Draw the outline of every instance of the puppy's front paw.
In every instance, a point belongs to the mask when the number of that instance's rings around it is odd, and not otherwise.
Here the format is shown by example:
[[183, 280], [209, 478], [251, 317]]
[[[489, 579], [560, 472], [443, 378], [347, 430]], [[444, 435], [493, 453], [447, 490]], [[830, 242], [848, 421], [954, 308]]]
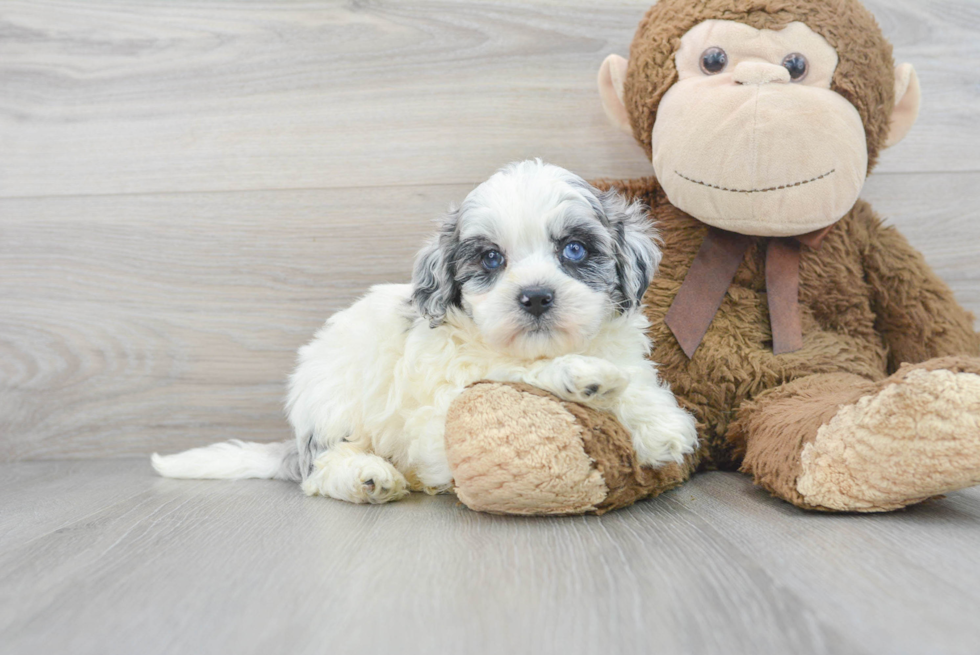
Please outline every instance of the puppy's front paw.
[[644, 466], [659, 467], [672, 462], [680, 463], [685, 455], [693, 453], [697, 446], [697, 437], [696, 422], [691, 414], [675, 405], [659, 407], [654, 416], [630, 426], [633, 437], [633, 444], [639, 463]]
[[611, 402], [621, 395], [630, 382], [630, 378], [622, 369], [607, 361], [599, 358], [582, 356], [567, 356], [554, 360], [558, 376], [555, 386], [558, 395], [564, 399], [594, 406], [601, 406]]

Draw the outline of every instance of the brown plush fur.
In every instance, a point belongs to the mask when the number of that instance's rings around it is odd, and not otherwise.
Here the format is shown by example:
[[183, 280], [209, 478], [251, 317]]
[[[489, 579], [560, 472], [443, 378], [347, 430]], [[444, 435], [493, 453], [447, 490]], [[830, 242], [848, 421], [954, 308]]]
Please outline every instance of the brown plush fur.
[[773, 493], [802, 507], [809, 507], [795, 486], [801, 471], [800, 454], [805, 446], [814, 440], [820, 427], [829, 422], [842, 406], [851, 404], [876, 388], [873, 382], [849, 373], [832, 373], [806, 376], [763, 393], [757, 398], [742, 405], [738, 413], [739, 418], [729, 427], [729, 436], [735, 446], [735, 453], [743, 456], [741, 470], [754, 476], [756, 483]]
[[582, 426], [584, 450], [602, 475], [608, 489], [608, 494], [605, 500], [597, 504], [594, 512], [598, 514], [629, 505], [638, 500], [658, 495], [681, 484], [692, 474], [696, 467], [693, 456], [686, 458], [683, 464], [669, 464], [657, 469], [641, 467], [636, 461], [629, 433], [610, 415], [574, 403], [562, 402], [567, 411], [575, 417], [578, 425]]
[[773, 354], [765, 290], [765, 238], [755, 236], [720, 309], [693, 358], [689, 360], [662, 321], [684, 279], [708, 228], [670, 204], [654, 177], [621, 182], [595, 182], [601, 188], [614, 187], [649, 204], [662, 238], [664, 259], [644, 299], [655, 345], [652, 356], [677, 395], [696, 410], [701, 429], [703, 465], [727, 469], [738, 467], [746, 450], [746, 428], [754, 423], [747, 416], [758, 405], [745, 404], [782, 385], [814, 375], [849, 375], [857, 391], [866, 387], [856, 380], [875, 382], [885, 379], [904, 362], [920, 363], [937, 356], [980, 355], [980, 337], [973, 331], [973, 317], [957, 304], [950, 290], [931, 270], [922, 258], [894, 228], [884, 226], [863, 200], [827, 236], [818, 251], [802, 246], [800, 269], [800, 294], [804, 339], [802, 350], [777, 356]]
[[[662, 234], [664, 257], [660, 271], [645, 297], [655, 343], [653, 359], [661, 363], [661, 372], [685, 403], [694, 407], [702, 425], [702, 465], [743, 469], [770, 491], [800, 506], [809, 507], [797, 490], [801, 452], [839, 410], [902, 380], [902, 372], [890, 378], [904, 362], [932, 369], [964, 370], [980, 364], [980, 339], [973, 328], [973, 317], [957, 304], [949, 289], [896, 230], [884, 226], [862, 200], [834, 228], [818, 252], [803, 246], [800, 267], [800, 301], [805, 345], [798, 352], [773, 356], [765, 286], [765, 238], [755, 238], [721, 307], [695, 356], [689, 361], [663, 321], [708, 228], [671, 205], [654, 178], [605, 183], [647, 203]], [[660, 0], [643, 18], [632, 43], [624, 99], [636, 140], [650, 153], [651, 133], [661, 97], [678, 78], [673, 59], [683, 34], [709, 18], [737, 21], [759, 29], [777, 29], [798, 20], [828, 40], [840, 56], [831, 87], [857, 108], [866, 128], [870, 172], [886, 139], [895, 99], [892, 50], [870, 13], [856, 0]]]
[[[773, 493], [803, 508], [839, 511], [887, 511], [946, 491], [980, 483], [980, 338], [973, 328], [973, 316], [958, 305], [949, 289], [895, 229], [884, 226], [866, 202], [859, 201], [824, 240], [818, 252], [802, 245], [799, 272], [803, 349], [774, 356], [766, 292], [765, 259], [767, 238], [751, 237], [752, 242], [719, 309], [694, 356], [689, 360], [663, 321], [706, 235], [707, 227], [672, 205], [654, 178], [596, 182], [601, 189], [615, 188], [647, 204], [662, 236], [663, 263], [644, 298], [655, 348], [651, 356], [683, 405], [698, 418], [701, 447], [685, 466], [670, 469], [660, 484], [669, 489], [696, 468], [740, 468]], [[855, 0], [660, 0], [642, 20], [632, 45], [623, 97], [636, 139], [650, 155], [651, 133], [661, 97], [678, 78], [673, 59], [683, 34], [706, 19], [728, 19], [759, 28], [776, 28], [801, 20], [837, 49], [840, 60], [831, 87], [854, 105], [864, 120], [871, 170], [886, 139], [895, 98], [892, 53], [871, 14]], [[634, 468], [596, 450], [597, 437], [588, 454], [599, 466], [636, 477]], [[619, 433], [603, 423], [603, 435]]]
[[650, 157], [651, 135], [660, 98], [678, 80], [673, 58], [683, 35], [704, 20], [717, 19], [736, 21], [760, 29], [778, 29], [796, 21], [803, 22], [823, 37], [837, 50], [839, 62], [831, 87], [857, 108], [864, 122], [868, 144], [870, 172], [888, 135], [889, 120], [895, 99], [892, 47], [884, 38], [872, 14], [855, 0], [677, 0], [659, 0], [642, 19], [632, 43], [624, 92], [624, 101], [632, 123], [634, 135]]

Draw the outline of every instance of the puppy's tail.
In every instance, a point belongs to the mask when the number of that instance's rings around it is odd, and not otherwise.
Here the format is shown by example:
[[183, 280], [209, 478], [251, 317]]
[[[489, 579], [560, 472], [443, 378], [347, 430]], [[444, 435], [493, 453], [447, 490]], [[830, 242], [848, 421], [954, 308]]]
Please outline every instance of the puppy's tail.
[[154, 453], [151, 458], [152, 467], [163, 477], [193, 479], [239, 479], [254, 478], [288, 480], [297, 481], [301, 479], [297, 445], [295, 440], [270, 443], [245, 442], [238, 440], [232, 440], [165, 456]]

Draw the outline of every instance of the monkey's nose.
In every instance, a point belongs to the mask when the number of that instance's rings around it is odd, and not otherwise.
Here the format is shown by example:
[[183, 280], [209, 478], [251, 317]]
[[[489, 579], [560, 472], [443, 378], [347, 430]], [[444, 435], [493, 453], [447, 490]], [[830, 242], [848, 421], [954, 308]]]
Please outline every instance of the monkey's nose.
[[553, 307], [554, 295], [553, 290], [543, 287], [529, 287], [521, 290], [518, 299], [520, 304], [525, 311], [538, 318]]
[[789, 71], [783, 66], [765, 62], [744, 61], [738, 64], [732, 72], [733, 79], [736, 83], [746, 85], [762, 85], [772, 83], [789, 83], [791, 79]]

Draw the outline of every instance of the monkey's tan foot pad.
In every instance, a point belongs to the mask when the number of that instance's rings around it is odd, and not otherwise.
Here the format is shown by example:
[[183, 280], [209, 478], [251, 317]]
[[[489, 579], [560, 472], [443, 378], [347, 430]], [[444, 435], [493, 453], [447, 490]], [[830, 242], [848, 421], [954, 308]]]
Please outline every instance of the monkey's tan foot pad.
[[797, 482], [797, 489], [809, 505], [837, 511], [877, 512], [898, 509], [936, 495], [980, 484], [980, 375], [942, 370], [912, 370], [900, 381], [888, 384], [875, 394], [864, 397], [854, 404], [841, 408], [831, 421], [820, 428], [815, 441], [807, 445], [802, 454], [802, 472]]

